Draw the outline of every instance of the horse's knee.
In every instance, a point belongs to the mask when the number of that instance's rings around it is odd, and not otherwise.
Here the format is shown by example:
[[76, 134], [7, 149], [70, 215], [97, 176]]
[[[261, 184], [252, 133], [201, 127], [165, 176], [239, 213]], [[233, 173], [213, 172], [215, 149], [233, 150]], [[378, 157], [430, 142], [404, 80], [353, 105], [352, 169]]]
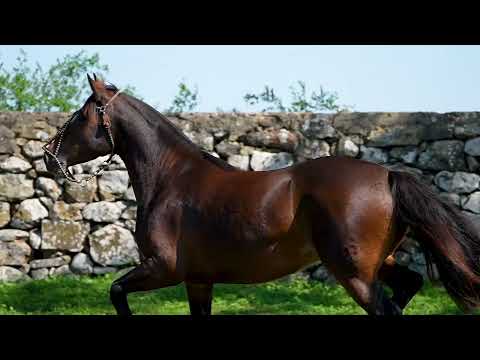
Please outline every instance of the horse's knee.
[[110, 297], [112, 301], [113, 302], [114, 302], [120, 298], [125, 296], [125, 293], [123, 288], [119, 283], [115, 283], [115, 282], [111, 285], [110, 290]]

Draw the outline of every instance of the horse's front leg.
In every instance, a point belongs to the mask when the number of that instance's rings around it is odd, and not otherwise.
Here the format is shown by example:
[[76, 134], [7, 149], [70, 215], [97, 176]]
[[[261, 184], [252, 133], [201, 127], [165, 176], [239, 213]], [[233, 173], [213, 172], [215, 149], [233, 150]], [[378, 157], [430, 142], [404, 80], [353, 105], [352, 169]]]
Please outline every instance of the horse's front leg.
[[169, 271], [161, 259], [152, 257], [145, 260], [142, 264], [113, 282], [110, 291], [110, 298], [112, 303], [115, 308], [118, 315], [124, 316], [133, 315], [128, 304], [127, 295], [132, 292], [152, 290], [169, 286], [176, 285], [182, 281], [176, 274]]
[[144, 208], [140, 205], [137, 210], [137, 220], [135, 236], [137, 244], [138, 244], [142, 255], [142, 263], [134, 269], [113, 282], [110, 291], [110, 295], [111, 301], [116, 310], [118, 315], [130, 315], [132, 314], [128, 304], [127, 295], [132, 292], [152, 290], [177, 285], [185, 279], [177, 265], [178, 263], [177, 240], [179, 235], [178, 226], [179, 213], [177, 208], [172, 210], [164, 206], [165, 202], [158, 201], [159, 207], [150, 209], [148, 217], [144, 212]]
[[187, 292], [191, 316], [202, 316], [211, 315], [211, 308], [213, 289], [213, 284], [196, 284], [187, 282], [186, 285]]

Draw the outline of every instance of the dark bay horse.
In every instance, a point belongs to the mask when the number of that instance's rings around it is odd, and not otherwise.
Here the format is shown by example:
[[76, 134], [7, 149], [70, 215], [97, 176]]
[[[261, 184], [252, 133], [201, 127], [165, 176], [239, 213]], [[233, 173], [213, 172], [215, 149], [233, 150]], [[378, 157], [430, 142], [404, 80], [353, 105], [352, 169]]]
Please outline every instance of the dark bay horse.
[[[414, 231], [430, 259], [436, 264], [441, 280], [449, 294], [463, 310], [468, 311], [480, 306], [480, 238], [472, 226], [456, 207], [442, 200], [427, 186], [408, 173], [392, 171], [375, 164], [347, 157], [323, 157], [273, 171], [241, 171], [203, 151], [192, 142], [164, 116], [148, 105], [99, 79], [87, 77], [93, 93], [45, 148], [45, 161], [50, 172], [71, 176], [67, 167], [109, 154], [117, 153], [126, 164], [138, 204], [135, 238], [141, 255], [141, 264], [112, 283], [110, 294], [112, 303], [119, 315], [131, 315], [126, 296], [132, 292], [153, 290], [185, 282], [191, 315], [211, 314], [212, 291], [214, 283], [258, 283], [280, 278], [321, 260], [357, 303], [370, 315], [399, 315], [422, 285], [423, 279], [419, 274], [396, 264], [392, 255], [403, 240], [407, 229]], [[386, 296], [383, 284], [391, 288], [393, 296]]]

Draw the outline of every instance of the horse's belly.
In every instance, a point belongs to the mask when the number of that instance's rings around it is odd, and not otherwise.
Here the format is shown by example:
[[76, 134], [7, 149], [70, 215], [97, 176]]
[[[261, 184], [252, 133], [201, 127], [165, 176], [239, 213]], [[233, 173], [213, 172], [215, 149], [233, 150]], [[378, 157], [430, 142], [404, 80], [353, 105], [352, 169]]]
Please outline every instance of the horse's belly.
[[[302, 269], [313, 263], [318, 261], [318, 254], [312, 241], [311, 228], [311, 221], [307, 207], [289, 203], [288, 205], [276, 204], [275, 211], [263, 212], [237, 222], [234, 217], [227, 223], [234, 225], [217, 227], [209, 226], [197, 228], [195, 232], [189, 233], [187, 237], [191, 239], [186, 254], [189, 259], [190, 276], [203, 277], [206, 281], [232, 283], [253, 283], [267, 281], [282, 277]], [[292, 208], [297, 208], [296, 212], [292, 213]]]
[[291, 246], [285, 246], [280, 243], [276, 246], [275, 245], [261, 253], [255, 255], [253, 254], [247, 255], [242, 259], [244, 266], [239, 269], [232, 269], [224, 275], [228, 275], [221, 282], [256, 283], [274, 280], [296, 272], [305, 268], [319, 260], [316, 250], [311, 241], [306, 242], [297, 243], [295, 247]]
[[239, 246], [229, 251], [218, 251], [218, 248], [211, 248], [211, 253], [202, 255], [198, 254], [197, 260], [192, 262], [188, 276], [191, 280], [224, 283], [255, 283], [264, 282], [280, 278], [303, 269], [319, 260], [318, 254], [309, 233], [304, 231], [292, 231], [276, 239], [259, 239], [256, 245], [252, 243], [249, 245]]
[[256, 259], [253, 259], [253, 263], [256, 263], [258, 269], [262, 269], [252, 278], [256, 278], [254, 282], [260, 282], [274, 280], [299, 271], [304, 269], [314, 263], [319, 261], [319, 257], [314, 245], [309, 239], [304, 241], [293, 241], [289, 240], [285, 240], [284, 245], [280, 242], [277, 248], [274, 247]]

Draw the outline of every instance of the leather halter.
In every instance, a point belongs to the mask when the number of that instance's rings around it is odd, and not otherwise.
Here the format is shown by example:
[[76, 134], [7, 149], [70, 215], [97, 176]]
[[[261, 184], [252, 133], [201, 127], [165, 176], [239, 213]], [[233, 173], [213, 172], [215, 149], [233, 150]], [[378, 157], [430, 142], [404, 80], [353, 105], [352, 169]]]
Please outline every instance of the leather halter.
[[[42, 148], [47, 155], [53, 157], [64, 176], [69, 181], [81, 184], [83, 186], [93, 178], [101, 174], [110, 164], [114, 155], [114, 142], [111, 130], [111, 120], [107, 110], [109, 106], [122, 90], [118, 90], [106, 104], [101, 106], [95, 105], [95, 111], [102, 121], [102, 125], [106, 130], [111, 147], [111, 152], [109, 158], [89, 177], [78, 181], [71, 173], [68, 168], [63, 166], [61, 161], [58, 158], [58, 154], [63, 138], [65, 132], [69, 125], [76, 119], [79, 114], [80, 110], [76, 111], [67, 121], [53, 138], [48, 141]], [[53, 153], [47, 148], [55, 139], [60, 138]]]

